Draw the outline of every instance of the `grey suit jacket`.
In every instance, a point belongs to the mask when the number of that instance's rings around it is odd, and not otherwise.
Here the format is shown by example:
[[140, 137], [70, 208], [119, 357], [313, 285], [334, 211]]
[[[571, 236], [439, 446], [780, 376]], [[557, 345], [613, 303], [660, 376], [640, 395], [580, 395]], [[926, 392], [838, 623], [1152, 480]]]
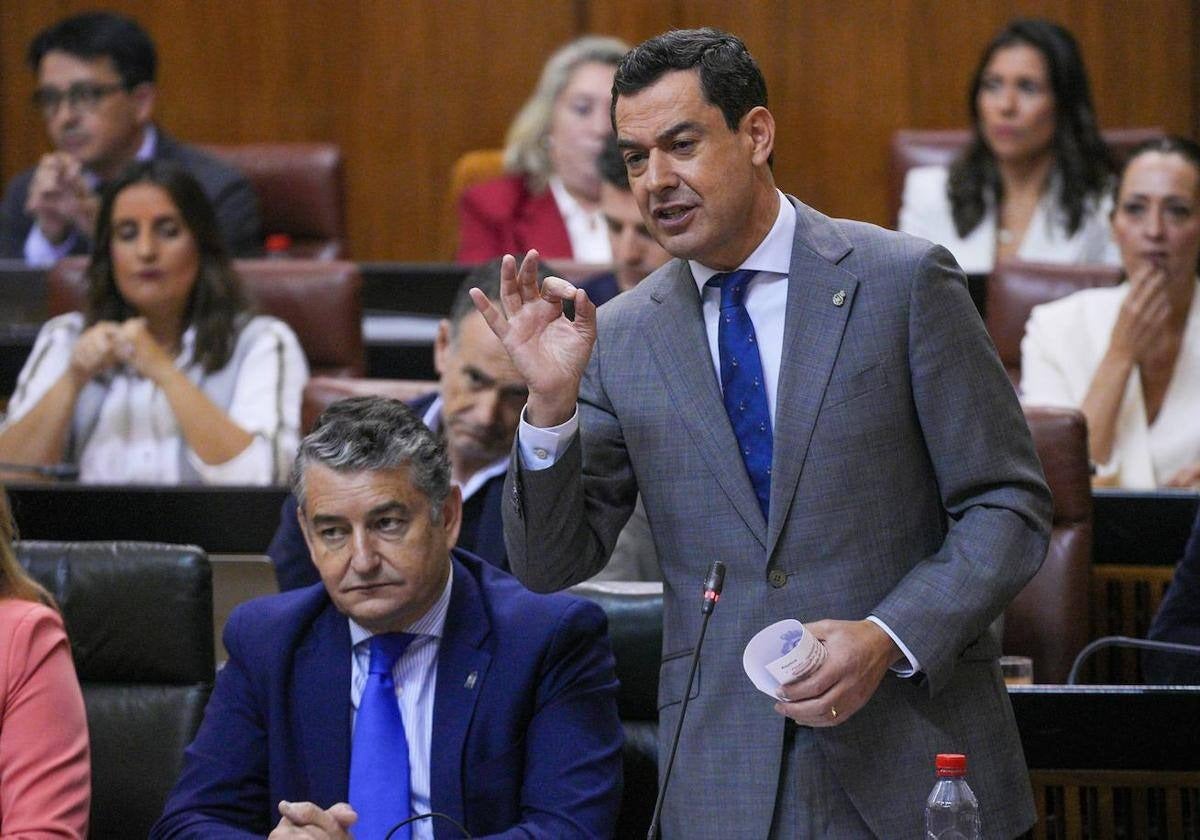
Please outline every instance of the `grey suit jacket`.
[[756, 631], [782, 618], [858, 620], [874, 613], [893, 629], [921, 662], [923, 678], [905, 680], [889, 674], [864, 709], [840, 726], [814, 731], [826, 758], [864, 819], [881, 838], [919, 837], [937, 752], [964, 752], [970, 760], [969, 779], [980, 800], [986, 836], [1011, 836], [1031, 826], [1035, 815], [1023, 755], [997, 661], [999, 641], [988, 628], [1043, 561], [1052, 505], [1023, 415], [952, 257], [940, 246], [865, 224], [830, 219], [792, 199], [797, 211], [774, 434], [770, 520], [764, 522], [726, 417], [707, 342], [699, 297], [686, 262], [675, 260], [599, 311], [598, 337], [580, 396], [580, 434], [552, 469], [510, 469], [505, 521], [511, 566], [531, 589], [555, 590], [591, 575], [602, 565], [640, 490], [664, 576], [664, 645], [659, 694], [661, 733], [672, 733], [700, 620], [700, 586], [711, 559], [728, 564], [724, 596], [711, 620], [664, 815], [664, 837], [767, 837], [777, 795], [785, 722], [741, 671], [742, 648]]
[[[214, 207], [223, 236], [232, 256], [254, 256], [261, 252], [260, 216], [258, 198], [248, 180], [234, 168], [190, 146], [176, 141], [159, 128], [154, 159], [175, 161], [196, 178]], [[24, 258], [24, 244], [33, 223], [32, 217], [26, 213], [25, 206], [35, 168], [30, 168], [13, 178], [0, 201], [0, 258]], [[70, 253], [85, 254], [90, 250], [90, 231], [87, 236], [78, 236]]]

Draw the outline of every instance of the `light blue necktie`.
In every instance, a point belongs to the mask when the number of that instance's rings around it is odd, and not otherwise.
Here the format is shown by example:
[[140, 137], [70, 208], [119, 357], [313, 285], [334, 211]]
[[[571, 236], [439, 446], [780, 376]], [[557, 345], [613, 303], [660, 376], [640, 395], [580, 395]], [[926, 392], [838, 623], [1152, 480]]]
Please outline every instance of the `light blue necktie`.
[[[368, 678], [364, 687], [354, 726], [349, 786], [349, 801], [359, 817], [351, 832], [357, 840], [382, 840], [391, 828], [411, 815], [410, 770], [408, 744], [398, 704], [392, 672], [396, 662], [416, 636], [408, 632], [374, 635], [370, 640], [370, 661]], [[411, 826], [405, 826], [392, 835], [393, 840], [411, 840]]]
[[761, 360], [753, 325], [744, 303], [746, 289], [755, 271], [739, 270], [713, 276], [705, 285], [721, 290], [718, 336], [718, 345], [724, 404], [737, 440], [742, 458], [764, 517], [768, 519], [773, 445], [771, 420]]

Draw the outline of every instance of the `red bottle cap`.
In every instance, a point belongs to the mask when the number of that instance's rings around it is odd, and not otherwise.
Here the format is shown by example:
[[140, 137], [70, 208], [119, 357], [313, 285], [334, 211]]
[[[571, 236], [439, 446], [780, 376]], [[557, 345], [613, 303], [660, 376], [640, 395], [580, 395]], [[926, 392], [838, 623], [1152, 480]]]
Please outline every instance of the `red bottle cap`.
[[965, 755], [959, 754], [937, 754], [936, 759], [936, 768], [938, 776], [962, 776], [966, 774], [967, 762]]
[[268, 254], [285, 254], [291, 249], [292, 243], [291, 237], [285, 233], [275, 233], [267, 236], [264, 243], [265, 249]]

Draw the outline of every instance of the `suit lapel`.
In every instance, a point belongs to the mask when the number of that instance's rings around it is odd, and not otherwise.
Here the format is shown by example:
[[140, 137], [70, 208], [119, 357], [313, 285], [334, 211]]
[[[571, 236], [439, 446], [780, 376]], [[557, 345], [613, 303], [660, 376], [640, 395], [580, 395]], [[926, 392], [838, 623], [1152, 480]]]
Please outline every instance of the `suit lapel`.
[[660, 368], [670, 401], [690, 437], [701, 451], [717, 482], [759, 543], [766, 547], [766, 526], [724, 407], [719, 385], [713, 367], [700, 299], [688, 264], [680, 259], [674, 272], [661, 278], [651, 292], [651, 297], [658, 305], [651, 315], [648, 333], [649, 347]]
[[793, 200], [798, 217], [791, 260], [783, 348], [776, 402], [768, 548], [768, 557], [774, 551], [791, 506], [830, 375], [840, 347], [857, 286], [856, 276], [836, 265], [852, 248], [826, 217]]
[[351, 740], [350, 719], [351, 646], [348, 621], [330, 603], [318, 616], [304, 643], [296, 652], [294, 663], [296, 711], [302, 736], [301, 740], [312, 802], [329, 803], [347, 800]]
[[542, 254], [552, 257], [562, 256], [570, 258], [573, 253], [568, 233], [561, 213], [550, 189], [546, 189], [536, 195], [525, 193], [525, 199], [519, 207], [519, 217], [514, 226], [517, 231], [516, 238], [518, 242], [534, 243]]
[[491, 631], [476, 580], [453, 558], [454, 572], [450, 603], [438, 652], [430, 763], [432, 810], [445, 813], [460, 821], [464, 821], [463, 762], [466, 737], [492, 656], [480, 646]]

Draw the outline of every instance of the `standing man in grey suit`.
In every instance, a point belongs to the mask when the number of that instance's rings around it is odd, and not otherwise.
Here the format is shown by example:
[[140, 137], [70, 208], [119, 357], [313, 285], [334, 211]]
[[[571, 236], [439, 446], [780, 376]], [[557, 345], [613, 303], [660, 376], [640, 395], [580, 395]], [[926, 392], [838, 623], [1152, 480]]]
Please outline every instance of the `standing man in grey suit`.
[[[633, 49], [616, 72], [612, 114], [635, 196], [652, 232], [676, 259], [597, 312], [581, 290], [558, 278], [535, 284], [532, 254], [519, 267], [508, 257], [500, 308], [474, 298], [530, 385], [504, 512], [511, 566], [537, 591], [561, 588], [599, 569], [641, 491], [664, 576], [664, 645], [659, 692], [661, 733], [672, 733], [700, 623], [700, 584], [711, 559], [728, 564], [724, 595], [708, 630], [664, 814], [663, 837], [918, 837], [937, 752], [966, 752], [987, 837], [1015, 836], [1033, 824], [1034, 809], [1019, 738], [996, 660], [1001, 646], [992, 624], [1044, 559], [1052, 507], [1020, 407], [948, 252], [927, 242], [859, 223], [830, 219], [775, 189], [771, 168], [776, 130], [760, 70], [738, 38], [713, 30], [668, 32]], [[783, 618], [801, 619], [824, 642], [829, 656], [811, 677], [784, 687], [777, 703], [757, 692], [741, 670], [742, 649], [756, 631]], [[573, 321], [561, 313], [566, 300], [574, 303]]]
[[38, 78], [33, 103], [44, 119], [54, 150], [46, 153], [36, 166], [14, 177], [0, 202], [0, 258], [21, 258], [33, 265], [47, 265], [66, 255], [88, 253], [103, 184], [118, 176], [134, 160], [159, 159], [176, 161], [198, 180], [213, 205], [226, 245], [235, 256], [253, 255], [261, 247], [258, 200], [249, 182], [235, 169], [196, 149], [175, 141], [152, 122], [156, 93], [157, 52], [149, 34], [133, 19], [110, 12], [87, 12], [69, 17], [41, 31], [30, 44], [27, 61]]

